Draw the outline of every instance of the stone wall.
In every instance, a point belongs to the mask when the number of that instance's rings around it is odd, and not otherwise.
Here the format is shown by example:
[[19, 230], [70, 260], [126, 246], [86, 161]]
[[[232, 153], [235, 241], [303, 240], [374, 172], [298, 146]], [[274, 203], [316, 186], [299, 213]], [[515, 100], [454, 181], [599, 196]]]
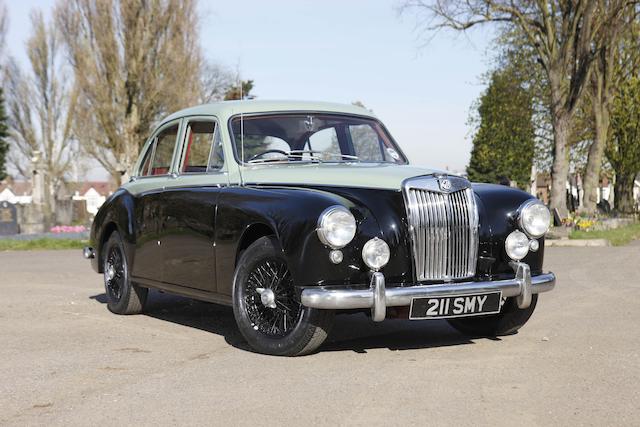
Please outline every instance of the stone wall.
[[[89, 214], [86, 209], [86, 202], [83, 200], [70, 200], [58, 200], [56, 207], [55, 225], [71, 225], [78, 224], [85, 225], [90, 222]], [[19, 228], [21, 234], [31, 234], [47, 232], [50, 230], [45, 230], [41, 213], [34, 204], [16, 204]]]
[[35, 204], [25, 204], [23, 205], [17, 205], [18, 211], [18, 220], [21, 233], [25, 234], [44, 233], [44, 228], [43, 219], [41, 214], [41, 210], [37, 208]]

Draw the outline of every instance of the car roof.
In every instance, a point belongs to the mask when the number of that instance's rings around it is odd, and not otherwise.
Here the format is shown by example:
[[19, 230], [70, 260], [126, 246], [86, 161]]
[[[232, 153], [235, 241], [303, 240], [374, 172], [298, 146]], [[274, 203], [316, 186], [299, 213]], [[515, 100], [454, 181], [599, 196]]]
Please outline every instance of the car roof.
[[162, 123], [186, 116], [208, 115], [212, 115], [224, 118], [242, 113], [244, 114], [270, 112], [283, 112], [300, 111], [304, 112], [308, 111], [353, 114], [363, 116], [376, 117], [373, 113], [365, 108], [360, 106], [349, 104], [307, 101], [261, 100], [240, 100], [236, 101], [224, 101], [191, 107], [175, 112], [164, 119]]

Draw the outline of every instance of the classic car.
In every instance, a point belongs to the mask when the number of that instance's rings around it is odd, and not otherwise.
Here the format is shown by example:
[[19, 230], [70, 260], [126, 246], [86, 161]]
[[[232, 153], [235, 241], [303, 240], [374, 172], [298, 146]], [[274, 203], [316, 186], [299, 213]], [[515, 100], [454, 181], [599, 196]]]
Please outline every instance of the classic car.
[[318, 349], [328, 335], [336, 312], [366, 312], [375, 323], [389, 318], [446, 319], [457, 331], [476, 336], [491, 336], [515, 333], [531, 317], [540, 293], [553, 289], [556, 276], [543, 270], [544, 238], [550, 223], [550, 211], [537, 199], [526, 192], [504, 186], [470, 183], [466, 178], [411, 165], [383, 124], [369, 111], [359, 106], [309, 102], [230, 101], [187, 108], [164, 119], [143, 147], [130, 180], [109, 197], [95, 217], [85, 254], [95, 271], [103, 274], [109, 311], [119, 314], [141, 313], [150, 288], [232, 307], [239, 330], [254, 351], [277, 355], [303, 355]]

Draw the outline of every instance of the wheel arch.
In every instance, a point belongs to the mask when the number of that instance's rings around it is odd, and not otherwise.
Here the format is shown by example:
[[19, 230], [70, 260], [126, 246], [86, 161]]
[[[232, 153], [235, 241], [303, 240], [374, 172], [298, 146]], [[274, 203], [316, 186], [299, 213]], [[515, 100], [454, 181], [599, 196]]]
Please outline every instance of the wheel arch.
[[98, 263], [98, 272], [103, 274], [104, 270], [103, 265], [104, 264], [103, 259], [103, 250], [105, 245], [110, 237], [115, 231], [119, 231], [116, 222], [111, 221], [104, 225], [98, 243], [97, 251]]
[[236, 251], [234, 268], [236, 266], [243, 252], [253, 243], [262, 237], [271, 236], [277, 236], [276, 231], [270, 226], [262, 222], [256, 222], [249, 225], [243, 232], [238, 244]]

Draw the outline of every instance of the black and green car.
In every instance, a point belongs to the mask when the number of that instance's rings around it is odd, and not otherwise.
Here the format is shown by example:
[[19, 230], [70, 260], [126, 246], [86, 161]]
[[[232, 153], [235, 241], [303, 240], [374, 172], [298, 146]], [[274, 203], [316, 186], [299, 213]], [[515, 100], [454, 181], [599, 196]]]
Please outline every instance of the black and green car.
[[376, 323], [395, 316], [418, 320], [446, 318], [459, 331], [473, 335], [501, 335], [517, 331], [532, 315], [539, 295], [555, 286], [555, 275], [543, 270], [544, 236], [550, 225], [549, 209], [528, 193], [509, 187], [472, 183], [459, 176], [412, 166], [381, 122], [370, 111], [356, 106], [305, 102], [234, 101], [198, 106], [168, 116], [146, 142], [130, 181], [117, 190], [98, 211], [91, 232], [91, 245], [83, 251], [96, 271], [103, 274], [109, 310], [118, 314], [142, 313], [149, 288], [232, 306], [239, 330], [256, 352], [279, 355], [303, 355], [318, 349], [328, 335], [337, 310], [367, 312]]

